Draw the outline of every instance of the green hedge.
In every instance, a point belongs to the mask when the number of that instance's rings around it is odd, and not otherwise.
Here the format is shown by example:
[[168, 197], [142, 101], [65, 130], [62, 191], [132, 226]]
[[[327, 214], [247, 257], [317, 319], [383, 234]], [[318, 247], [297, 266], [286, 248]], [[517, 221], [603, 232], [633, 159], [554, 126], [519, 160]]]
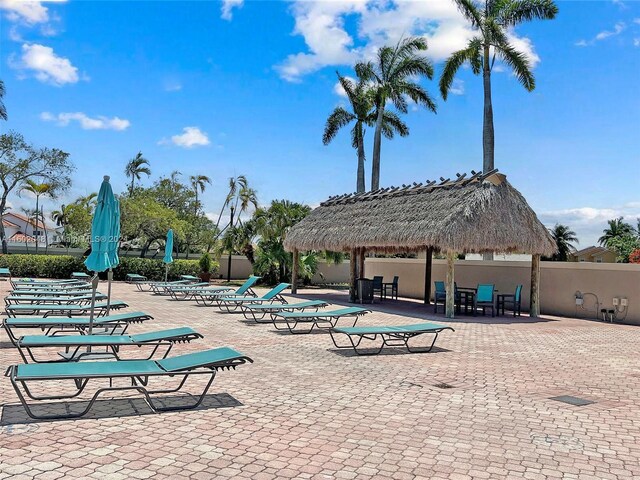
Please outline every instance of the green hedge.
[[[0, 255], [0, 267], [8, 267], [13, 277], [67, 278], [74, 272], [88, 272], [84, 265], [84, 258], [79, 258], [63, 255], [43, 255], [11, 254], [9, 255]], [[145, 276], [150, 280], [163, 280], [165, 273], [165, 266], [162, 260], [130, 257], [121, 257], [119, 266], [114, 269], [114, 280], [124, 280], [127, 273], [137, 273]], [[176, 279], [181, 275], [196, 275], [201, 271], [197, 260], [181, 260], [177, 259], [169, 267], [168, 276], [169, 280]], [[220, 265], [216, 262], [212, 262], [212, 273], [216, 273]]]

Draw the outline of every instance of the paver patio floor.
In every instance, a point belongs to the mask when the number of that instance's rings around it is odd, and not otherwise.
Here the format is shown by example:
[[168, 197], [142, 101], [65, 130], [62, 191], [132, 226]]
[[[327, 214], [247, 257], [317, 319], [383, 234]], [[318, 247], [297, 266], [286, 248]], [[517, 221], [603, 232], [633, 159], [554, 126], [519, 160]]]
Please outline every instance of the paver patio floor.
[[[133, 332], [187, 325], [206, 335], [204, 340], [174, 347], [174, 354], [227, 344], [254, 359], [254, 364], [219, 373], [203, 405], [197, 410], [152, 415], [140, 397], [101, 398], [87, 418], [73, 421], [33, 422], [25, 415], [7, 378], [0, 378], [0, 478], [162, 478], [432, 478], [559, 478], [608, 479], [640, 477], [640, 331], [638, 327], [564, 318], [529, 319], [465, 317], [445, 321], [417, 302], [389, 302], [372, 306], [375, 311], [359, 320], [361, 325], [417, 323], [431, 318], [454, 327], [456, 332], [443, 331], [432, 354], [387, 354], [363, 358], [335, 350], [327, 333], [294, 336], [276, 332], [272, 326], [247, 323], [240, 314], [222, 314], [215, 309], [139, 292], [131, 285], [116, 283], [113, 297], [129, 302], [132, 309], [146, 311], [157, 319], [131, 328]], [[21, 360], [3, 332], [0, 337], [0, 365], [3, 369]], [[344, 293], [302, 289], [299, 296], [311, 298], [331, 292], [331, 298], [346, 303]], [[565, 394], [595, 402], [584, 406], [576, 406], [551, 399]], [[0, 282], [0, 295], [5, 296], [9, 284]], [[454, 388], [437, 388], [442, 383]]]

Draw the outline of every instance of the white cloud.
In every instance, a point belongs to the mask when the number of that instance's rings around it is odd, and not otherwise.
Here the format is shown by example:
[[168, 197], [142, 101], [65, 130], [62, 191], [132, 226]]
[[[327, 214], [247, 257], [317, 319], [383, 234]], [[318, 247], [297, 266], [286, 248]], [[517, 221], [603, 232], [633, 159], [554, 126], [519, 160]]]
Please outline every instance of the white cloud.
[[[294, 34], [303, 36], [308, 51], [290, 55], [281, 63], [275, 67], [282, 77], [289, 81], [298, 81], [305, 75], [331, 65], [351, 65], [360, 59], [372, 59], [379, 46], [396, 43], [400, 38], [410, 35], [420, 35], [425, 37], [429, 44], [428, 56], [435, 61], [443, 61], [454, 51], [465, 47], [474, 32], [452, 1], [446, 0], [417, 1], [413, 0], [396, 0], [392, 2], [383, 0], [346, 0], [336, 1], [314, 0], [295, 0], [290, 10], [295, 19]], [[534, 66], [541, 60], [535, 53], [530, 40], [510, 32], [510, 40], [528, 56]], [[344, 26], [346, 22], [352, 24], [354, 20], [357, 28], [357, 38], [351, 35]]]
[[15, 60], [15, 57], [10, 57], [9, 62], [10, 66], [15, 69], [25, 71], [31, 71], [37, 80], [59, 86], [69, 83], [75, 83], [79, 81], [80, 77], [78, 73], [78, 69], [72, 65], [69, 59], [56, 55], [52, 48], [37, 44], [22, 44], [22, 55], [20, 60]]
[[[170, 142], [177, 146], [185, 148], [191, 148], [199, 146], [205, 146], [210, 145], [210, 141], [206, 132], [201, 131], [198, 127], [183, 127], [183, 133], [179, 135], [175, 135], [171, 137]], [[168, 144], [170, 140], [162, 139], [158, 144]]]
[[[48, 8], [42, 5], [47, 2], [41, 1], [19, 0], [0, 0], [0, 10], [5, 11], [5, 15], [8, 20], [15, 22], [20, 22], [31, 25], [48, 22], [50, 19]], [[49, 0], [53, 3], [64, 3], [65, 0]]]
[[464, 95], [465, 90], [464, 89], [464, 80], [454, 79], [453, 83], [449, 91], [450, 94], [459, 95]]
[[542, 222], [547, 226], [551, 227], [556, 223], [566, 224], [576, 232], [582, 246], [587, 246], [596, 243], [598, 238], [602, 235], [602, 231], [607, 227], [607, 221], [622, 216], [628, 222], [635, 226], [637, 222], [635, 218], [640, 218], [640, 201], [633, 201], [622, 205], [609, 208], [582, 207], [543, 212], [539, 216]]
[[633, 43], [634, 47], [640, 47], [640, 38], [634, 38]]
[[40, 116], [41, 120], [46, 121], [55, 122], [60, 126], [67, 126], [73, 121], [77, 121], [83, 130], [112, 130], [121, 131], [125, 130], [131, 125], [130, 121], [116, 117], [109, 118], [104, 116], [99, 116], [92, 118], [81, 112], [58, 113], [58, 115], [54, 115], [48, 112], [43, 112]]
[[636, 24], [639, 24], [640, 26], [640, 16], [639, 18], [636, 18], [632, 21]]
[[233, 14], [233, 8], [241, 8], [245, 0], [222, 0], [221, 13], [221, 18], [222, 18], [228, 21], [232, 20]]
[[604, 30], [598, 33], [593, 39], [589, 40], [585, 40], [583, 39], [576, 42], [575, 45], [581, 47], [593, 46], [598, 42], [617, 35], [621, 34], [626, 28], [626, 24], [623, 22], [619, 22], [614, 25], [613, 30]]

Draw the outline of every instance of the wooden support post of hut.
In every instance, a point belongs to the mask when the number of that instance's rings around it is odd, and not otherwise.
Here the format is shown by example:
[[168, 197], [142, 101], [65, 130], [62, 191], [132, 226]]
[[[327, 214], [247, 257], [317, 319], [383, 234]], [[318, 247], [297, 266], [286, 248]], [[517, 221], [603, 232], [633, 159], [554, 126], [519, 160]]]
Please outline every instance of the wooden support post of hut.
[[446, 282], [445, 286], [446, 290], [446, 303], [445, 316], [448, 318], [454, 318], [455, 314], [455, 280], [454, 265], [456, 257], [455, 252], [447, 252], [447, 265]]
[[360, 250], [359, 248], [358, 263], [358, 278], [366, 278], [365, 265], [365, 256], [366, 250], [365, 248], [361, 248]]
[[296, 248], [293, 251], [293, 257], [292, 261], [293, 263], [292, 267], [291, 294], [297, 294], [298, 273], [299, 267], [299, 252]]
[[540, 262], [541, 258], [540, 255], [532, 255], [531, 278], [530, 301], [530, 317], [535, 318], [540, 317], [540, 294], [539, 290], [540, 278]]
[[432, 269], [433, 251], [433, 247], [428, 247], [426, 251], [425, 277], [424, 300], [424, 304], [430, 304], [431, 288]]
[[357, 249], [351, 249], [350, 254], [350, 267], [349, 290], [349, 302], [355, 302], [357, 298], [357, 287], [356, 283], [357, 275]]

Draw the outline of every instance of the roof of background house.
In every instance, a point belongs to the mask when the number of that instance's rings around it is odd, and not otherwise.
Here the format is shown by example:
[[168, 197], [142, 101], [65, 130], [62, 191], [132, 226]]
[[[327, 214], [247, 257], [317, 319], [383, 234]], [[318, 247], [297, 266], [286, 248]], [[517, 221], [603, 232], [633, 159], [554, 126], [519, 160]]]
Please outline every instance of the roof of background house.
[[607, 248], [599, 246], [590, 246], [585, 248], [578, 251], [572, 253], [572, 255], [577, 257], [580, 256], [590, 255], [591, 256], [598, 255], [610, 252]]
[[5, 219], [6, 218], [2, 218], [2, 220], [3, 226], [8, 227], [14, 227], [18, 228], [20, 227], [16, 224], [10, 221]]
[[[35, 228], [39, 228], [42, 226], [45, 228], [49, 228], [48, 226], [39, 219], [36, 221], [25, 216], [21, 214], [11, 211], [4, 213], [5, 217], [6, 215], [10, 215], [30, 224], [31, 225], [37, 227]], [[4, 217], [3, 220], [5, 220]]]
[[521, 194], [506, 180], [506, 176], [494, 170], [485, 174], [473, 172], [471, 176], [457, 174], [454, 180], [441, 178], [439, 183], [428, 181], [424, 184], [406, 185], [357, 194], [350, 194], [331, 197], [288, 231], [285, 241], [286, 250], [316, 250], [347, 251], [356, 248], [385, 252], [417, 251], [432, 247], [439, 250], [463, 253], [502, 252], [519, 252], [551, 256], [556, 250], [556, 245], [549, 233]]

